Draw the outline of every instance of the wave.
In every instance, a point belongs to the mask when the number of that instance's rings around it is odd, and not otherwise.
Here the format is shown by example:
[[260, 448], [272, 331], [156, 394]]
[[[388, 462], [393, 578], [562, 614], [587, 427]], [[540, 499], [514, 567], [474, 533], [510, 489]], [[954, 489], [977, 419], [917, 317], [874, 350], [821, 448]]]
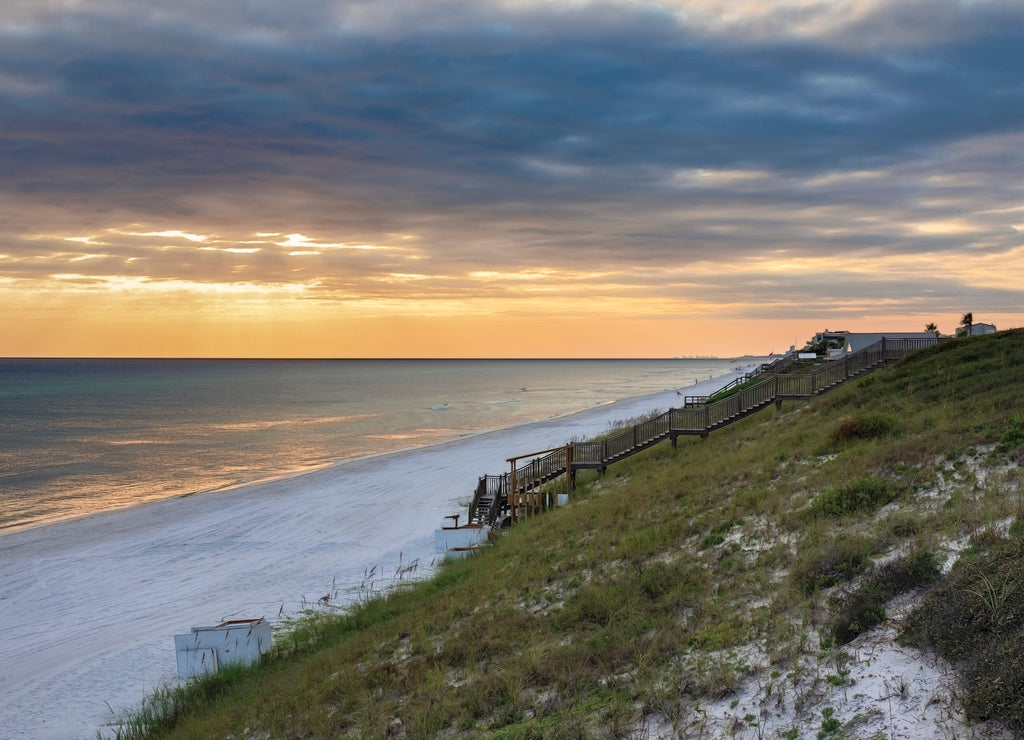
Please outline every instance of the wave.
[[231, 431], [261, 430], [279, 427], [286, 427], [307, 426], [347, 422], [378, 417], [382, 415], [377, 413], [360, 414], [326, 417], [320, 417], [289, 419], [271, 419], [255, 421], [213, 424], [209, 425], [212, 429]]

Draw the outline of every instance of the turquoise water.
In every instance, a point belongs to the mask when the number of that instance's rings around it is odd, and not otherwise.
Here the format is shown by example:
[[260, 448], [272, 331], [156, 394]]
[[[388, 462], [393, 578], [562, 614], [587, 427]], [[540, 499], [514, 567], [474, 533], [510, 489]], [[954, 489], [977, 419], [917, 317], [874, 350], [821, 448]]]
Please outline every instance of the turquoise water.
[[678, 360], [0, 360], [0, 531], [136, 504], [164, 497], [213, 491], [322, 466], [353, 457], [437, 443], [488, 430], [555, 417], [625, 398], [684, 387], [731, 370], [728, 359]]

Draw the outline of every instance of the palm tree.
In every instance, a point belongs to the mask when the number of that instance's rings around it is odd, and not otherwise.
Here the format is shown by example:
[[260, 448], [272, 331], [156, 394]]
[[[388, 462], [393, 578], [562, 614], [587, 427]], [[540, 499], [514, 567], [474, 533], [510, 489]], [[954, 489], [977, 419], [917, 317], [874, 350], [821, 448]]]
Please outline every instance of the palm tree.
[[934, 322], [931, 322], [926, 325], [925, 330], [927, 332], [933, 332], [938, 338], [939, 332], [937, 326]]
[[960, 326], [964, 328], [965, 335], [970, 336], [972, 335], [973, 318], [973, 312], [968, 312], [963, 315], [961, 319]]

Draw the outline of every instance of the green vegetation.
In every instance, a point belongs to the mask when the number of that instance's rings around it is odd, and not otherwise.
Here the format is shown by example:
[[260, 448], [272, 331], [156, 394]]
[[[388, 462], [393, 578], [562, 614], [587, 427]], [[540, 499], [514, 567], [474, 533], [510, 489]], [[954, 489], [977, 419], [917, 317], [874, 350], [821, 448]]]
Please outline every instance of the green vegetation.
[[1003, 434], [993, 452], [998, 455], [1012, 455], [1014, 460], [1021, 461], [1020, 453], [1024, 445], [1024, 416], [1012, 419], [1006, 432]]
[[883, 565], [878, 566], [852, 591], [838, 594], [831, 599], [831, 610], [833, 614], [831, 625], [835, 644], [847, 644], [864, 632], [882, 622], [886, 616], [886, 604], [897, 596], [932, 583], [941, 576], [940, 565], [935, 555], [927, 551], [919, 551], [906, 556], [901, 556]]
[[[1024, 651], [1019, 616], [1024, 613], [1022, 470], [1011, 463], [1021, 455], [1019, 399], [1024, 382], [1024, 330], [945, 342], [809, 402], [767, 409], [710, 435], [657, 446], [612, 467], [604, 477], [581, 473], [572, 504], [516, 525], [471, 559], [445, 563], [433, 578], [386, 595], [370, 594], [347, 614], [314, 613], [276, 641], [275, 652], [253, 669], [222, 674], [153, 696], [152, 703], [121, 726], [123, 737], [313, 737], [502, 738], [624, 736], [653, 725], [690, 737], [759, 732], [778, 737], [840, 737], [864, 717], [842, 718], [835, 702], [812, 700], [849, 682], [840, 647], [884, 618], [897, 594], [925, 598], [924, 607], [905, 620], [905, 640], [939, 649], [964, 674], [969, 710], [974, 718], [997, 717], [1024, 732]], [[737, 691], [755, 685], [763, 698], [794, 709], [794, 718], [768, 732], [765, 716]], [[707, 708], [713, 704], [733, 714], [733, 731], [708, 729]], [[969, 542], [952, 571], [940, 575], [939, 564], [956, 558], [958, 543]]]
[[1024, 540], [1019, 535], [1007, 538], [981, 533], [943, 581], [906, 620], [902, 636], [905, 641], [937, 649], [944, 658], [958, 667], [969, 690], [965, 701], [968, 714], [974, 720], [998, 719], [1018, 734], [1024, 732], [1024, 625], [1019, 617], [1024, 611]]
[[899, 482], [877, 477], [866, 476], [856, 478], [820, 494], [812, 503], [808, 511], [811, 515], [833, 517], [856, 514], [865, 512], [871, 513], [895, 499], [903, 487]]
[[724, 390], [719, 391], [708, 397], [707, 403], [714, 403], [726, 399], [758, 384], [764, 382], [764, 378], [757, 378], [745, 381], [732, 386]]
[[888, 437], [896, 434], [899, 428], [898, 422], [887, 414], [872, 412], [874, 413], [861, 413], [844, 420], [831, 432], [831, 439], [834, 445], [841, 446], [855, 441]]

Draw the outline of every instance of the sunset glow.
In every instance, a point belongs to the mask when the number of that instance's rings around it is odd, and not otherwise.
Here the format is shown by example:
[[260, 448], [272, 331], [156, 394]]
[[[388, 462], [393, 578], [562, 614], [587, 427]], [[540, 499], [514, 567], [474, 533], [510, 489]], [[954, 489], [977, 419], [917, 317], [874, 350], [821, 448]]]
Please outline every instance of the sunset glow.
[[[781, 351], [823, 329], [918, 331], [931, 322], [952, 333], [964, 311], [1003, 329], [1023, 324], [1024, 214], [1019, 188], [1024, 132], [1010, 104], [1024, 11], [1011, 2], [950, 3], [942, 11], [879, 0], [832, 5], [806, 1], [715, 3], [694, 0], [575, 2], [305, 3], [260, 11], [231, 0], [210, 15], [187, 3], [152, 17], [143, 10], [104, 1], [16, 3], [0, 11], [0, 222], [0, 355], [7, 356], [730, 356]], [[113, 41], [97, 29], [115, 25], [122, 30]]]

